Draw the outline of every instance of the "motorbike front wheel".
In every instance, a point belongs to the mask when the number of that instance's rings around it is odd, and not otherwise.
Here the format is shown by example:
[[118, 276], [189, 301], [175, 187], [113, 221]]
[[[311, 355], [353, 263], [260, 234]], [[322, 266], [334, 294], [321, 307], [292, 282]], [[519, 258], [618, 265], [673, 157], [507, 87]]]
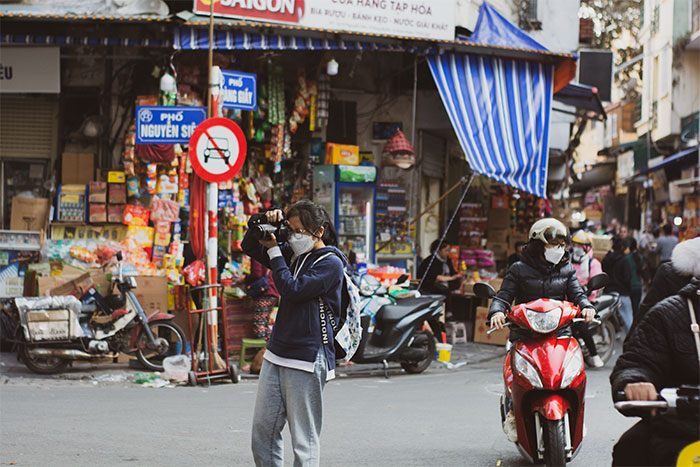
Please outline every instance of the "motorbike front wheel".
[[565, 466], [566, 462], [566, 447], [564, 419], [558, 420], [545, 420], [546, 424], [543, 425], [543, 433], [545, 453], [544, 454], [546, 467], [556, 467]]
[[41, 374], [53, 374], [61, 372], [68, 366], [69, 360], [64, 359], [57, 357], [36, 357], [31, 355], [28, 345], [21, 345], [19, 352], [20, 352], [20, 358], [27, 368], [36, 373]]
[[163, 371], [163, 361], [166, 357], [181, 354], [186, 351], [186, 338], [182, 329], [176, 324], [168, 320], [156, 320], [158, 321], [149, 322], [148, 325], [156, 340], [156, 346], [150, 344], [147, 334], [142, 328], [139, 333], [136, 345], [138, 349], [136, 355], [139, 361], [147, 368], [152, 371]]
[[436, 345], [435, 340], [432, 335], [426, 331], [420, 331], [415, 334], [413, 342], [411, 344], [406, 350], [412, 353], [416, 351], [425, 358], [418, 360], [409, 359], [400, 361], [401, 366], [407, 373], [416, 374], [421, 373], [428, 368], [431, 363], [435, 358], [436, 354]]

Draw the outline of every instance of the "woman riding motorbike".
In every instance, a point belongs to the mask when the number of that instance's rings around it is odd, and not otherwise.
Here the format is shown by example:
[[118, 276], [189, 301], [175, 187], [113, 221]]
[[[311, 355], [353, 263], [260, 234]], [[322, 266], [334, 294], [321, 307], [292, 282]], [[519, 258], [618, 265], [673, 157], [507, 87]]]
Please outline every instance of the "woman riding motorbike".
[[[571, 246], [570, 257], [580, 284], [586, 286], [590, 278], [602, 272], [602, 267], [600, 261], [593, 257], [591, 240], [588, 234], [582, 230], [575, 232], [571, 239]], [[572, 328], [573, 332], [576, 337], [583, 340], [588, 350], [591, 365], [596, 368], [604, 367], [604, 362], [599, 356], [593, 339], [586, 323], [573, 323]], [[593, 291], [589, 297], [594, 302], [598, 291]]]
[[[525, 303], [541, 298], [569, 301], [580, 307], [587, 323], [594, 318], [596, 311], [587, 298], [576, 276], [576, 271], [570, 262], [566, 250], [568, 235], [567, 227], [555, 218], [545, 218], [537, 221], [531, 227], [528, 236], [529, 240], [521, 256], [521, 260], [510, 267], [496, 296], [500, 299], [492, 301], [488, 317], [492, 328], [500, 329], [505, 325], [507, 308], [505, 303]], [[517, 439], [514, 416], [512, 410], [507, 413], [504, 430], [510, 440]], [[528, 331], [512, 327], [510, 334], [511, 341], [528, 336]]]

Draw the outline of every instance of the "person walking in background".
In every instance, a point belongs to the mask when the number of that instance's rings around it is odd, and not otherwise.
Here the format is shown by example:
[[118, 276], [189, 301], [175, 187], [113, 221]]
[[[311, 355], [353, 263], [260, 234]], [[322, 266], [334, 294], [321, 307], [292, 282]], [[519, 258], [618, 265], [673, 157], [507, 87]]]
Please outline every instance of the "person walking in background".
[[267, 339], [270, 334], [270, 315], [273, 309], [277, 305], [279, 298], [279, 294], [275, 286], [271, 271], [254, 259], [251, 259], [251, 271], [245, 278], [243, 282], [245, 284], [247, 293], [254, 301], [253, 310], [253, 337]]
[[679, 242], [678, 238], [672, 233], [672, 226], [669, 224], [665, 224], [662, 230], [662, 234], [657, 243], [656, 247], [651, 250], [659, 254], [658, 255], [659, 263], [663, 263], [671, 260], [671, 257], [673, 249]]
[[632, 304], [633, 316], [636, 316], [642, 297], [642, 261], [637, 251], [637, 241], [632, 237], [625, 239], [629, 252], [625, 256], [626, 261], [629, 263], [630, 269], [630, 297]]
[[524, 247], [525, 247], [526, 243], [521, 241], [519, 241], [515, 243], [515, 252], [508, 257], [507, 262], [507, 268], [508, 268], [518, 261], [522, 260], [521, 259], [521, 255]]
[[631, 271], [630, 265], [625, 257], [629, 250], [626, 240], [622, 238], [618, 237], [613, 240], [613, 248], [604, 258], [602, 262], [602, 268], [610, 277], [610, 284], [605, 290], [617, 292], [620, 294], [621, 305], [619, 311], [627, 333], [629, 331], [633, 321], [633, 311], [630, 293]]

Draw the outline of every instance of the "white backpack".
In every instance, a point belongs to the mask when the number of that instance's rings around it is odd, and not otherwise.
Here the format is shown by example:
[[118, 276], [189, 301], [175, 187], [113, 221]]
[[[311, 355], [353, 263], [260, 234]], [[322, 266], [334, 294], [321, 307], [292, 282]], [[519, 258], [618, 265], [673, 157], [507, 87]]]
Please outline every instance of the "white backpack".
[[[362, 335], [362, 329], [360, 319], [360, 314], [361, 310], [359, 289], [345, 271], [343, 273], [344, 291], [341, 295], [341, 313], [340, 320], [337, 324], [332, 311], [319, 296], [321, 320], [322, 336], [324, 343], [327, 342], [328, 334], [325, 326], [330, 325], [334, 332], [336, 360], [341, 363], [345, 363], [349, 362], [359, 347]], [[314, 264], [328, 256], [335, 253], [327, 253], [314, 261]]]

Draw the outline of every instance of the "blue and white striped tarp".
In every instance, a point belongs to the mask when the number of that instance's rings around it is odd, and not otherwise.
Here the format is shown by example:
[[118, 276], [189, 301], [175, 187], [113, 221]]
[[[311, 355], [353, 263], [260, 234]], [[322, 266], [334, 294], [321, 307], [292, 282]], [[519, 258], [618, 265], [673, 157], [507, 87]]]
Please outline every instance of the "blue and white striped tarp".
[[553, 69], [551, 65], [474, 55], [447, 53], [428, 57], [430, 69], [447, 112], [467, 160], [473, 170], [500, 182], [545, 198], [548, 160], [549, 125], [553, 86]]
[[[304, 37], [292, 35], [268, 34], [245, 32], [238, 30], [224, 30], [220, 29], [214, 31], [214, 49], [223, 50], [372, 50], [376, 51], [422, 53], [438, 53], [438, 47], [418, 47], [399, 44], [397, 41], [384, 43], [372, 40], [368, 41]], [[192, 50], [209, 49], [209, 32], [207, 28], [185, 27], [175, 29], [174, 42], [174, 49]]]

